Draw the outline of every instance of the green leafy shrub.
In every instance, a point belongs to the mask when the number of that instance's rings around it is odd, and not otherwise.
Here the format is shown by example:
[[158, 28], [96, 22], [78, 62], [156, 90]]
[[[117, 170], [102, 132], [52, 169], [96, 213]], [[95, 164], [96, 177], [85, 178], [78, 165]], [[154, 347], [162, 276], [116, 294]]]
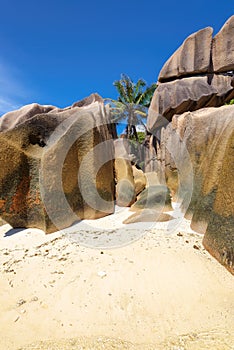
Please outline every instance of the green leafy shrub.
[[229, 102], [225, 103], [225, 105], [234, 105], [234, 99], [231, 99]]

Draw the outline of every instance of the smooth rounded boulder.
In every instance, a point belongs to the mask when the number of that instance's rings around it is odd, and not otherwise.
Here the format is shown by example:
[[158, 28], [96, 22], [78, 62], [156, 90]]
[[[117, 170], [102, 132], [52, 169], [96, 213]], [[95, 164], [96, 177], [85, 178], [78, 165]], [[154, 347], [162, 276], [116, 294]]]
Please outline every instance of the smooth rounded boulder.
[[132, 166], [130, 161], [129, 156], [126, 150], [126, 141], [121, 138], [114, 141], [115, 153], [114, 170], [115, 174], [116, 186], [116, 204], [119, 206], [126, 207], [131, 206], [134, 202], [136, 198], [135, 185]]
[[172, 210], [170, 193], [167, 187], [163, 185], [156, 185], [154, 186], [150, 186], [140, 193], [141, 194], [137, 197], [137, 201], [131, 206], [131, 211], [136, 211], [140, 209], [156, 209], [160, 211], [168, 211]]
[[171, 215], [166, 213], [162, 213], [156, 210], [152, 209], [142, 209], [144, 210], [139, 210], [123, 221], [123, 224], [129, 224], [141, 222], [166, 222], [171, 220], [174, 219]]
[[[83, 219], [96, 219], [114, 212], [114, 179], [113, 166], [114, 150], [113, 141], [108, 129], [109, 117], [100, 96], [94, 94], [82, 102], [80, 106], [74, 106], [66, 108], [64, 110], [53, 108], [46, 113], [44, 107], [39, 108], [40, 114], [37, 106], [26, 107], [16, 112], [15, 120], [13, 112], [2, 117], [0, 135], [1, 152], [0, 157], [0, 216], [13, 227], [35, 227], [50, 233], [68, 227], [76, 221]], [[30, 113], [23, 113], [29, 109]]]
[[134, 182], [135, 186], [135, 191], [136, 195], [143, 191], [146, 186], [146, 177], [144, 173], [141, 169], [137, 169], [136, 166], [132, 166]]

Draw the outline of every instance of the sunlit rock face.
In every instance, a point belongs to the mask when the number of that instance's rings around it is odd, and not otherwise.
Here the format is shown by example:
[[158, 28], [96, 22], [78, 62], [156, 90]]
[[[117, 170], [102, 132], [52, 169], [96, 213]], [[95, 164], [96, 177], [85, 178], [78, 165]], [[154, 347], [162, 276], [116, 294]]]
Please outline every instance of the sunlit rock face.
[[212, 56], [213, 72], [226, 72], [234, 70], [234, 44], [233, 40], [234, 34], [234, 16], [231, 16], [219, 32], [214, 38], [212, 42]]
[[[166, 127], [161, 129], [160, 142], [157, 149], [157, 161], [166, 177], [167, 184], [173, 194], [174, 199], [179, 201], [186, 212], [186, 217], [192, 219], [191, 224], [191, 228], [200, 233], [205, 234], [203, 241], [205, 248], [234, 274], [234, 183], [233, 179], [234, 165], [234, 106], [224, 106], [217, 108], [204, 108], [200, 110], [192, 112], [186, 112], [181, 115], [174, 115], [171, 122]], [[187, 201], [188, 196], [190, 196], [189, 204]], [[192, 182], [189, 186], [189, 177]]]
[[116, 202], [118, 206], [128, 207], [134, 202], [136, 198], [136, 194], [135, 185], [132, 166], [127, 152], [125, 143], [125, 139], [120, 138], [114, 141], [115, 153], [114, 169], [116, 184]]
[[102, 98], [95, 93], [87, 98], [74, 104], [73, 106], [62, 109], [51, 106], [42, 106], [35, 104], [23, 107], [19, 110], [8, 113], [0, 119], [0, 143], [1, 147], [0, 162], [0, 217], [14, 227], [35, 227], [43, 230], [48, 233], [67, 227], [79, 219], [95, 219], [114, 212], [114, 177], [113, 168], [114, 150], [113, 141], [108, 127], [109, 119], [109, 113], [103, 102]]
[[155, 92], [150, 106], [147, 124], [148, 128], [155, 140], [156, 165], [150, 165], [161, 169], [165, 176], [167, 184], [170, 189], [174, 199], [180, 200], [186, 212], [186, 216], [192, 219], [191, 227], [196, 231], [204, 234], [203, 243], [206, 249], [234, 274], [234, 183], [233, 179], [234, 163], [234, 106], [225, 106], [225, 102], [234, 98], [234, 82], [233, 78], [234, 64], [234, 15], [225, 24], [217, 35], [212, 39], [212, 28], [206, 28], [188, 37], [182, 45], [165, 64], [159, 75], [159, 85]]
[[[234, 274], [234, 183], [233, 179], [234, 163], [234, 106], [224, 106], [217, 108], [206, 108], [193, 112], [187, 112], [179, 116], [174, 116], [171, 123], [168, 125], [162, 134], [161, 153], [159, 160], [164, 167], [169, 185], [173, 180], [174, 174], [170, 171], [176, 167], [173, 157], [177, 153], [181, 159], [177, 185], [179, 185], [179, 181], [185, 186], [190, 170], [189, 163], [184, 161], [187, 155], [182, 152], [188, 151], [192, 167], [193, 185], [191, 189], [191, 200], [187, 209], [187, 216], [192, 219], [191, 228], [198, 232], [205, 234], [203, 242], [206, 249]], [[168, 150], [169, 144], [173, 144], [173, 156]], [[186, 148], [180, 146], [182, 141]], [[184, 198], [177, 198], [182, 201], [182, 207]]]
[[179, 78], [180, 77], [187, 76], [195, 74], [200, 74], [209, 72], [210, 68], [210, 55], [212, 44], [212, 38], [213, 30], [210, 26], [189, 36], [183, 43], [168, 60], [164, 65], [160, 72], [158, 80], [161, 82]]
[[217, 107], [222, 105], [234, 97], [234, 39], [234, 15], [224, 24], [219, 33], [212, 38], [213, 29], [209, 27], [201, 30], [189, 36], [174, 54], [170, 57], [161, 70], [158, 79], [158, 87], [155, 91], [149, 111], [149, 115], [147, 124], [148, 128], [151, 132], [157, 128], [165, 124], [166, 120], [171, 121], [174, 114], [181, 114], [187, 111], [193, 111], [205, 107]]

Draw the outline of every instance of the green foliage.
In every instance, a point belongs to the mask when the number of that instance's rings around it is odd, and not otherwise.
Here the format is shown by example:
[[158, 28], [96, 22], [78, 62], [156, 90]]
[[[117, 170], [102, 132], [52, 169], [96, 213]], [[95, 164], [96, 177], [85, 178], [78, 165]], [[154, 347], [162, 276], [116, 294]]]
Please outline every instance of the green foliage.
[[117, 90], [119, 95], [117, 100], [110, 99], [106, 99], [110, 107], [111, 117], [111, 122], [114, 124], [122, 123], [126, 124], [126, 128], [125, 133], [130, 142], [131, 148], [131, 153], [135, 155], [137, 163], [139, 165], [142, 161], [142, 148], [141, 144], [144, 142], [146, 132], [141, 132], [137, 132], [137, 126], [142, 125], [146, 131], [146, 127], [145, 124], [147, 116], [149, 106], [155, 90], [157, 88], [157, 84], [151, 84], [149, 87], [143, 79], [139, 79], [135, 84], [130, 77], [125, 74], [121, 74], [121, 79], [114, 81], [113, 85], [115, 86]]
[[229, 102], [225, 103], [225, 105], [234, 105], [234, 99], [231, 99]]
[[138, 166], [143, 170], [144, 165], [144, 161], [142, 161], [142, 156], [141, 158], [143, 147], [142, 145], [145, 139], [145, 132], [137, 132], [138, 138], [138, 140], [135, 139], [134, 136], [130, 136], [132, 137], [129, 139], [130, 150], [130, 154], [134, 155], [135, 157], [134, 161], [135, 161]]
[[141, 145], [144, 141], [145, 139], [145, 132], [137, 132], [138, 136], [138, 140]]
[[121, 78], [120, 80], [116, 80], [113, 84], [116, 88], [119, 94], [118, 101], [125, 104], [127, 103], [130, 104], [142, 105], [148, 108], [154, 92], [157, 86], [158, 85], [154, 83], [147, 87], [146, 83], [143, 79], [139, 79], [135, 84], [130, 77], [125, 74], [121, 74]]
[[146, 83], [143, 79], [139, 79], [135, 84], [130, 77], [125, 74], [121, 74], [121, 80], [116, 80], [113, 84], [116, 88], [119, 94], [118, 99], [116, 100], [107, 100], [110, 102], [111, 110], [112, 122], [117, 123], [123, 121], [127, 124], [126, 131], [127, 136], [129, 139], [133, 137], [138, 141], [138, 135], [136, 131], [136, 125], [143, 125], [146, 130], [145, 121], [147, 116], [148, 108], [154, 92], [158, 84], [153, 84], [147, 87]]

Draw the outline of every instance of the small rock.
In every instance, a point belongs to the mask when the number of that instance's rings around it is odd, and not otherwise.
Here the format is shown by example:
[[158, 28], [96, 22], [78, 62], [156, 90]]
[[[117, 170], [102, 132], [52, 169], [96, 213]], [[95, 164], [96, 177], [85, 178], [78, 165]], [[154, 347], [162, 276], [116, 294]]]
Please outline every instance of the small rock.
[[193, 248], [199, 250], [200, 248], [196, 245], [194, 243]]
[[13, 272], [15, 275], [16, 273], [14, 270], [14, 269], [7, 268], [9, 269], [5, 269], [4, 272], [9, 273]]
[[9, 282], [9, 284], [13, 289], [14, 284], [13, 286], [13, 281], [11, 279]]
[[17, 307], [21, 306], [26, 303], [26, 300], [22, 299], [19, 299], [16, 305]]
[[66, 257], [62, 257], [57, 260], [59, 261], [66, 261], [68, 259]]
[[19, 320], [20, 316], [17, 316], [14, 321], [15, 322], [17, 322]]
[[180, 231], [177, 235], [177, 236], [182, 237], [183, 235]]
[[39, 297], [35, 296], [31, 299], [32, 303], [34, 301], [38, 301], [38, 298]]
[[99, 271], [98, 274], [99, 277], [103, 278], [107, 276], [106, 272], [104, 271]]
[[56, 271], [51, 272], [51, 274], [64, 274], [64, 272], [63, 271], [59, 271], [55, 270]]
[[55, 280], [48, 281], [50, 282], [48, 283], [52, 284], [56, 282]]

